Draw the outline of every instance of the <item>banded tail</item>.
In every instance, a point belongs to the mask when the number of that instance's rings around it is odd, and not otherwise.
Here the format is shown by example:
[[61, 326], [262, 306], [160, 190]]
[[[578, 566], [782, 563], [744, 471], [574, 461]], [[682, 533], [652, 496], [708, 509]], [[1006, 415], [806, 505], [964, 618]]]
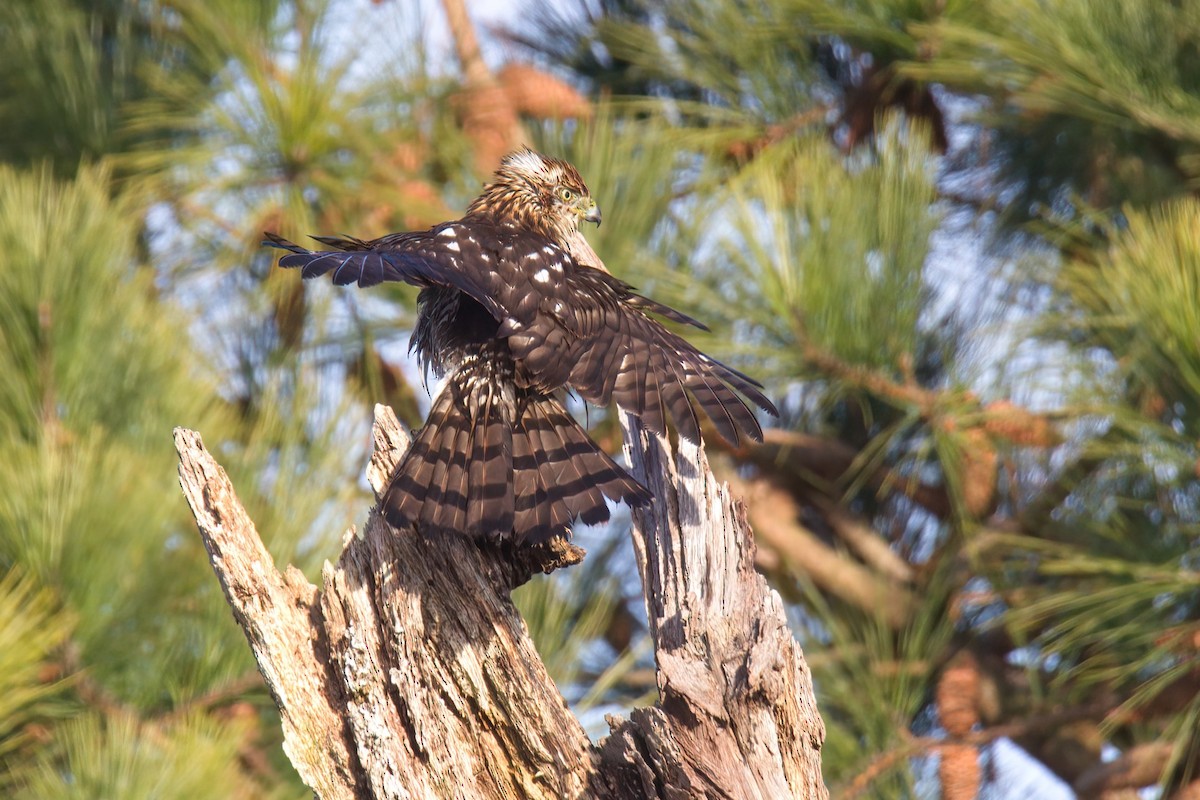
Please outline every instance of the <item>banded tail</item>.
[[541, 542], [566, 531], [575, 519], [591, 525], [610, 519], [606, 498], [635, 507], [648, 503], [652, 495], [602, 450], [555, 397], [515, 387], [510, 376], [495, 375], [497, 364], [467, 358], [454, 372], [435, 400], [427, 420], [393, 476], [381, 504], [388, 521], [399, 527], [415, 523], [424, 531], [459, 531], [484, 540], [513, 539], [517, 544]]

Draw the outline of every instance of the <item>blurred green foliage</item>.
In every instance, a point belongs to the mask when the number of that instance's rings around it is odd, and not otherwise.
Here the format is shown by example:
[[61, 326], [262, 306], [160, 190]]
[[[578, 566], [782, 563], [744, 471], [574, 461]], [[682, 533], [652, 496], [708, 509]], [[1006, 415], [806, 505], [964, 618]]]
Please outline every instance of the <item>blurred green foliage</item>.
[[[529, 0], [506, 49], [569, 79], [593, 100], [590, 119], [525, 121], [534, 144], [577, 163], [604, 210], [605, 226], [587, 235], [612, 271], [712, 326], [693, 341], [766, 382], [784, 413], [766, 445], [713, 459], [748, 483], [782, 489], [788, 504], [752, 506], [762, 570], [785, 597], [813, 669], [826, 726], [825, 773], [836, 795], [850, 797], [975, 796], [937, 771], [941, 743], [977, 745], [993, 797], [1017, 782], [995, 756], [1000, 732], [1068, 785], [1091, 786], [1109, 753], [1155, 752], [1158, 795], [1182, 798], [1197, 785], [1200, 627], [1200, 232], [1200, 12], [1190, 3], [883, 0], [581, 0], [574, 5]], [[0, 7], [0, 436], [0, 794], [23, 798], [306, 797], [279, 748], [279, 725], [179, 495], [169, 434], [176, 424], [198, 429], [226, 467], [275, 558], [315, 575], [369, 503], [362, 479], [370, 402], [389, 401], [416, 423], [423, 394], [401, 359], [415, 293], [390, 285], [365, 294], [300, 283], [257, 246], [263, 229], [370, 236], [430, 224], [460, 211], [480, 182], [456, 107], [462, 87], [418, 4], [333, 1], [13, 0]], [[630, 554], [616, 525], [580, 569], [526, 586], [516, 598], [554, 678], [578, 710], [644, 701], [652, 685]], [[615, 444], [612, 415], [588, 415], [600, 439]]]

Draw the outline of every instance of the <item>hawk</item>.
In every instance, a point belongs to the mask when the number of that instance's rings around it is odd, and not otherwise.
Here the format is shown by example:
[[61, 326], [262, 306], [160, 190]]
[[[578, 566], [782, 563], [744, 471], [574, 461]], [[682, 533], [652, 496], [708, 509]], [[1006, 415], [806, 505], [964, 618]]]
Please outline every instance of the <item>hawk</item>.
[[638, 507], [650, 501], [650, 493], [595, 443], [562, 404], [568, 388], [595, 405], [616, 404], [639, 417], [649, 430], [665, 434], [668, 415], [685, 438], [697, 442], [700, 428], [691, 397], [725, 438], [736, 444], [744, 436], [761, 441], [761, 428], [747, 401], [771, 413], [778, 414], [755, 380], [705, 355], [654, 317], [704, 329], [702, 323], [639, 294], [594, 262], [579, 230], [580, 221], [601, 222], [601, 213], [576, 168], [564, 161], [524, 149], [508, 154], [463, 218], [417, 232], [396, 233], [368, 241], [347, 237], [312, 237], [330, 250], [308, 250], [268, 232], [264, 244], [286, 250], [279, 265], [299, 269], [306, 280], [332, 272], [333, 284], [367, 287], [386, 281], [402, 281], [420, 287], [417, 322], [409, 346], [425, 369], [446, 380], [416, 438], [391, 480], [380, 505], [391, 524], [431, 531], [464, 531], [477, 538], [532, 544], [566, 532], [576, 518], [592, 525], [609, 519], [607, 499]]

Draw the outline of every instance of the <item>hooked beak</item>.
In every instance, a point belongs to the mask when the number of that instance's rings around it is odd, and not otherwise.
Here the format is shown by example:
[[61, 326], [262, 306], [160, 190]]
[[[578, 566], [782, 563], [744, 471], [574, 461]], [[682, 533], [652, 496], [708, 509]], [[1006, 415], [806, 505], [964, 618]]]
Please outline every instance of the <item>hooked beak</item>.
[[594, 201], [591, 204], [582, 215], [582, 219], [586, 221], [595, 223], [599, 227], [602, 220], [602, 215], [599, 207]]

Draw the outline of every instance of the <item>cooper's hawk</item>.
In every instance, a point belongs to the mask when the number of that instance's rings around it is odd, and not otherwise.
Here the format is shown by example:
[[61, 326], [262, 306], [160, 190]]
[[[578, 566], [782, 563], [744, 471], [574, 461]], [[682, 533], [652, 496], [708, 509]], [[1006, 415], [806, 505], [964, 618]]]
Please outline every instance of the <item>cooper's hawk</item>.
[[691, 318], [642, 296], [603, 269], [581, 263], [578, 246], [580, 220], [600, 223], [600, 212], [576, 168], [526, 149], [508, 155], [463, 218], [424, 231], [393, 234], [369, 241], [335, 237], [313, 237], [336, 251], [309, 251], [268, 232], [266, 244], [290, 251], [279, 264], [301, 268], [304, 279], [331, 272], [334, 284], [367, 287], [390, 279], [420, 286], [419, 315], [410, 346], [424, 367], [448, 378], [386, 491], [382, 506], [390, 522], [401, 527], [414, 523], [424, 530], [456, 530], [491, 539], [512, 537], [517, 543], [541, 541], [565, 531], [575, 518], [591, 524], [609, 519], [605, 497], [637, 507], [649, 501], [650, 493], [599, 447], [565, 409], [561, 399], [568, 386], [590, 403], [605, 406], [611, 401], [639, 416], [648, 429], [664, 434], [668, 413], [684, 437], [696, 442], [700, 430], [690, 394], [724, 437], [735, 443], [744, 435], [761, 440], [760, 424], [739, 393], [766, 411], [777, 413], [754, 380], [706, 356], [649, 315], [704, 328]]

